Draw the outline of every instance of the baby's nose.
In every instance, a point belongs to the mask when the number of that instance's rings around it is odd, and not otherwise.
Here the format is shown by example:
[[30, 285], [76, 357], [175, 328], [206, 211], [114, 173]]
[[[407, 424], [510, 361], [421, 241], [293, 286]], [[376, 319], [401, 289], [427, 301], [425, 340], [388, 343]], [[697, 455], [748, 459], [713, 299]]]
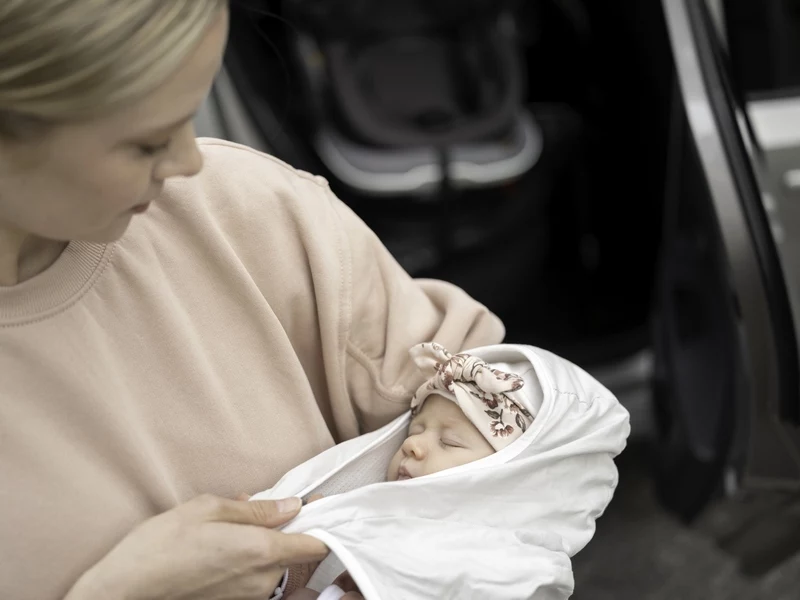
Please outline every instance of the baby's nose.
[[425, 456], [427, 452], [426, 444], [422, 435], [412, 435], [406, 439], [403, 445], [403, 451], [407, 456], [411, 456], [418, 460], [422, 460]]

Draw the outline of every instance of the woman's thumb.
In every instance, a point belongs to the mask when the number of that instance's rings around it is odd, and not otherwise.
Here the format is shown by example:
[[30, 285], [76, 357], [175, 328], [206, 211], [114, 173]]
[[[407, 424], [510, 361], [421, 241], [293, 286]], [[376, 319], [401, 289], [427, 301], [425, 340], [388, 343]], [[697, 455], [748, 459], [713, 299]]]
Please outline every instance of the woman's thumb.
[[327, 546], [319, 540], [311, 536], [303, 534], [280, 534], [280, 539], [274, 544], [272, 558], [282, 567], [289, 567], [303, 564], [316, 563], [325, 559], [329, 552]]
[[302, 507], [301, 498], [290, 498], [278, 500], [237, 501], [212, 497], [198, 498], [199, 509], [211, 520], [273, 528], [278, 527], [286, 523], [296, 516]]
[[263, 524], [268, 527], [274, 527], [278, 525], [282, 525], [296, 516], [302, 508], [302, 500], [298, 497], [275, 500], [265, 500], [249, 501], [245, 504], [250, 508], [257, 521], [255, 524]]

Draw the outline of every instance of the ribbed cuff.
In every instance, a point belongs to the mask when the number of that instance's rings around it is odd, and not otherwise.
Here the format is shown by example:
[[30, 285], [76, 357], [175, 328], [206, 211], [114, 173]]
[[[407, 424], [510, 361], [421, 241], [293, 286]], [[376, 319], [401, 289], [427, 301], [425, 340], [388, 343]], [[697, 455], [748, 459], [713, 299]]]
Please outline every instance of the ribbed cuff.
[[284, 594], [288, 580], [289, 570], [287, 569], [284, 573], [283, 577], [279, 586], [274, 592], [269, 600], [281, 600], [284, 596]]

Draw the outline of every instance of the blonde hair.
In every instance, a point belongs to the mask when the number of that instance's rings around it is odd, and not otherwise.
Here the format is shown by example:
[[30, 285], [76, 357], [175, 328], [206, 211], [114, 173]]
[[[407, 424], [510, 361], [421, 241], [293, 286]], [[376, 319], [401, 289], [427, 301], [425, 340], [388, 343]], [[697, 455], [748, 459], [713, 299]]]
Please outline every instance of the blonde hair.
[[12, 138], [24, 137], [33, 129], [82, 120], [108, 112], [146, 96], [167, 79], [199, 42], [227, 0], [1, 0], [0, 5], [0, 136]]

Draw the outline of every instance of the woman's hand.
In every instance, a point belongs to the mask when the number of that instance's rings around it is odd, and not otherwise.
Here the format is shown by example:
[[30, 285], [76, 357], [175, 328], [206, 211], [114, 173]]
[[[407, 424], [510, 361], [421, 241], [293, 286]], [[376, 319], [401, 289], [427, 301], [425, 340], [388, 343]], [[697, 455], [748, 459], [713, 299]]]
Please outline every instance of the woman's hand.
[[172, 600], [191, 599], [263, 599], [271, 596], [275, 588], [274, 575], [290, 565], [321, 561], [329, 553], [324, 544], [314, 538], [298, 534], [285, 534], [271, 529], [287, 523], [298, 514], [302, 503], [296, 498], [287, 500], [242, 502], [207, 496], [202, 496], [148, 520], [135, 529], [77, 582], [64, 600], [80, 600], [91, 598], [142, 600], [168, 598]]

